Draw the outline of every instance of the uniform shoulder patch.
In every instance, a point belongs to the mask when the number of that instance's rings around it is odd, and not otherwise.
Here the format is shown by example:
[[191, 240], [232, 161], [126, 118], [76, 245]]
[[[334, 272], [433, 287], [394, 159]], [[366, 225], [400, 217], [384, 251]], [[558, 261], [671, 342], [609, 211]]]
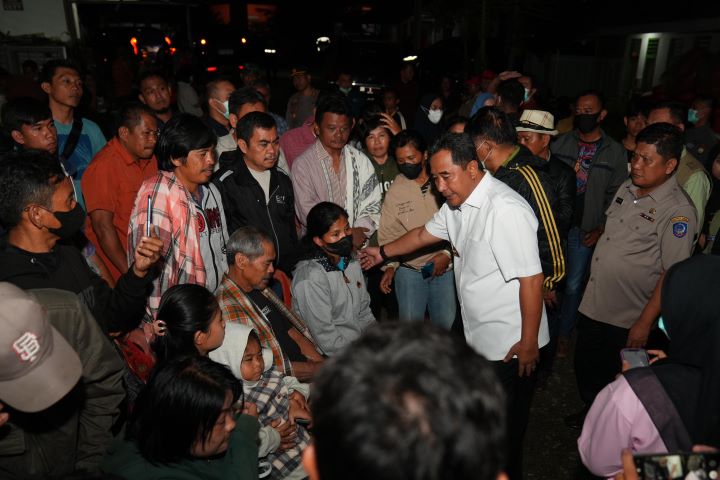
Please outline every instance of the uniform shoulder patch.
[[[677, 238], [681, 238], [685, 237], [688, 231], [688, 225], [687, 221], [673, 221], [676, 219], [673, 219], [672, 227], [673, 235], [677, 237]], [[674, 217], [677, 218], [686, 218], [684, 217]]]

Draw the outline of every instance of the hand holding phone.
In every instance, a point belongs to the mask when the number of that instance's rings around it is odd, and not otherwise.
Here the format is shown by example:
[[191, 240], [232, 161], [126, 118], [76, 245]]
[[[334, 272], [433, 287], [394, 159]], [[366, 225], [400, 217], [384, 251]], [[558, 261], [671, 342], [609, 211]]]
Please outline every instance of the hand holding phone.
[[629, 369], [641, 367], [649, 366], [649, 359], [647, 353], [645, 349], [637, 348], [625, 348], [621, 350], [621, 357], [622, 361], [627, 363]]
[[668, 478], [699, 479], [714, 479], [718, 478], [720, 462], [720, 454], [716, 453], [671, 453], [667, 454], [635, 455], [633, 456], [639, 480], [664, 480]]
[[429, 262], [427, 263], [421, 267], [420, 271], [423, 279], [425, 279], [429, 278], [433, 276], [434, 268], [434, 264], [433, 262]]

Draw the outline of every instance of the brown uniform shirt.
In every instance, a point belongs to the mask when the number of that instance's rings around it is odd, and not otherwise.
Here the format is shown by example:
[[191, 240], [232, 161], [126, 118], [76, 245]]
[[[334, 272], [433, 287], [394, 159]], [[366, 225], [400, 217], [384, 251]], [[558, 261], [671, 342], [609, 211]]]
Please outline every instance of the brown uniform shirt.
[[637, 189], [629, 179], [622, 184], [606, 212], [607, 218], [604, 232], [598, 242], [591, 260], [590, 278], [580, 306], [579, 311], [593, 320], [624, 328], [630, 328], [638, 318], [651, 296], [661, 274], [674, 264], [690, 256], [698, 227], [696, 211], [691, 201], [684, 192], [674, 176], [645, 196], [636, 198]]

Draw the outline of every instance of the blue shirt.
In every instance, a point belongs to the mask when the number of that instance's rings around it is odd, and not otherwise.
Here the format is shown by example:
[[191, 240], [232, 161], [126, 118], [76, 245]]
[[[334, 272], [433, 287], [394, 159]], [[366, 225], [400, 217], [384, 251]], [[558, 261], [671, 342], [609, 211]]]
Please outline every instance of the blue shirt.
[[[72, 177], [75, 186], [77, 199], [84, 206], [80, 185], [80, 181], [91, 160], [106, 144], [106, 139], [98, 125], [94, 122], [86, 118], [82, 118], [83, 127], [75, 149], [69, 159], [64, 162], [68, 175]], [[64, 124], [55, 119], [54, 122], [57, 130], [58, 156], [62, 154], [64, 147], [72, 128], [72, 123], [68, 124]]]

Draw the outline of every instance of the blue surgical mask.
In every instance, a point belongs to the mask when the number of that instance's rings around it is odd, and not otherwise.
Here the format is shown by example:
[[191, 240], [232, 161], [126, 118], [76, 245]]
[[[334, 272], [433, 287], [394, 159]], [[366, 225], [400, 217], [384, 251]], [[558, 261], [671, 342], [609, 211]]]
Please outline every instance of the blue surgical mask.
[[227, 100], [223, 102], [223, 106], [225, 110], [223, 114], [226, 119], [229, 119], [229, 100]]
[[689, 109], [688, 112], [688, 116], [687, 118], [688, 122], [693, 124], [697, 123], [699, 119], [698, 116], [698, 111], [695, 109]]
[[526, 88], [524, 90], [524, 98], [523, 102], [527, 102], [530, 98], [530, 90]]

